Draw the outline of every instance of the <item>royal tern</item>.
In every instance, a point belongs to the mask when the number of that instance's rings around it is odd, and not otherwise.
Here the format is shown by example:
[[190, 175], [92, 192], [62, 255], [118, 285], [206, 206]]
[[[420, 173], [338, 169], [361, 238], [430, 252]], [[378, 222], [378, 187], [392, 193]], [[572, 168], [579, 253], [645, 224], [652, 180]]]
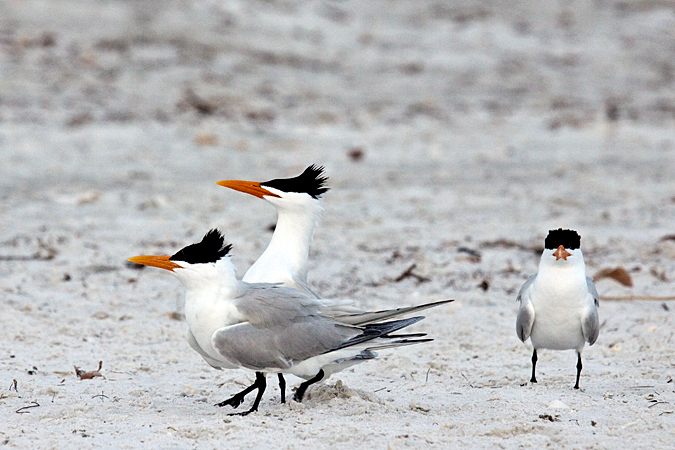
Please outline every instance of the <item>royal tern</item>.
[[[260, 182], [237, 180], [225, 180], [217, 182], [218, 185], [249, 194], [268, 201], [276, 208], [278, 217], [272, 239], [263, 253], [247, 271], [241, 281], [252, 283], [280, 283], [285, 286], [294, 288], [314, 298], [319, 298], [309, 287], [307, 281], [309, 246], [323, 209], [321, 205], [321, 195], [330, 189], [324, 185], [328, 178], [324, 176], [324, 166], [311, 165], [300, 175], [292, 178], [271, 180], [266, 182]], [[281, 393], [281, 402], [285, 403], [285, 380], [281, 372], [278, 376]], [[338, 369], [332, 370], [327, 368], [333, 374]], [[306, 386], [300, 386], [303, 393]], [[346, 362], [340, 365], [346, 367]], [[356, 363], [356, 358], [352, 364]]]
[[422, 320], [421, 316], [389, 321], [384, 320], [450, 302], [446, 300], [417, 306], [392, 310], [361, 313], [339, 302], [324, 301], [310, 297], [295, 289], [268, 283], [249, 283], [237, 280], [229, 254], [232, 245], [225, 245], [223, 235], [217, 230], [210, 230], [200, 242], [187, 246], [172, 256], [139, 256], [128, 259], [136, 263], [170, 270], [186, 287], [185, 310], [190, 345], [212, 366], [218, 368], [241, 368], [255, 372], [256, 380], [253, 385], [217, 405], [230, 405], [236, 408], [248, 393], [257, 389], [257, 395], [251, 409], [240, 415], [245, 415], [257, 409], [266, 386], [264, 373], [289, 373], [308, 380], [298, 388], [294, 399], [300, 402], [308, 386], [325, 378], [324, 367], [339, 369], [343, 363], [348, 365], [357, 359], [372, 359], [377, 355], [373, 350], [408, 345], [430, 341], [423, 333], [395, 335], [396, 331]]
[[236, 180], [227, 180], [216, 182], [219, 185], [255, 196], [271, 203], [277, 210], [278, 220], [271, 240], [267, 248], [254, 264], [249, 268], [242, 280], [251, 283], [281, 283], [285, 286], [295, 288], [312, 297], [319, 298], [309, 287], [307, 281], [309, 246], [322, 212], [321, 197], [329, 188], [325, 186], [327, 179], [322, 166], [311, 165], [297, 177], [259, 182]]
[[581, 352], [587, 341], [592, 346], [599, 336], [598, 293], [591, 279], [585, 275], [585, 265], [580, 246], [581, 237], [575, 230], [551, 230], [545, 240], [545, 248], [541, 257], [538, 273], [530, 277], [521, 288], [517, 298], [521, 302], [516, 323], [517, 335], [524, 343], [529, 337], [533, 346], [531, 382], [536, 383], [535, 371], [537, 359], [537, 349], [546, 349], [561, 350], [575, 349], [577, 353], [577, 371], [575, 389], [579, 389], [579, 381], [582, 368]]

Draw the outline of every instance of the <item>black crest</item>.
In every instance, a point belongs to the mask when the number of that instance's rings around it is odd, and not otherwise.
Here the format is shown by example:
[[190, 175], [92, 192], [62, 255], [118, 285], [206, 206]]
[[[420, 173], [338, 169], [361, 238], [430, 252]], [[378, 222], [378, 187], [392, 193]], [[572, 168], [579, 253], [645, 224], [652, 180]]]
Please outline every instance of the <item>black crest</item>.
[[216, 229], [211, 229], [204, 237], [201, 242], [189, 245], [185, 247], [172, 256], [169, 260], [178, 261], [183, 261], [191, 264], [206, 263], [215, 263], [223, 257], [228, 254], [232, 247], [231, 244], [225, 245], [223, 235]]
[[566, 249], [576, 249], [580, 248], [580, 243], [581, 237], [576, 231], [572, 230], [560, 228], [556, 230], [550, 230], [545, 240], [545, 249], [557, 249], [561, 244]]
[[324, 166], [311, 165], [300, 175], [294, 178], [276, 179], [261, 183], [261, 186], [266, 186], [274, 188], [284, 192], [306, 193], [317, 199], [330, 189], [324, 185], [328, 179], [324, 174]]

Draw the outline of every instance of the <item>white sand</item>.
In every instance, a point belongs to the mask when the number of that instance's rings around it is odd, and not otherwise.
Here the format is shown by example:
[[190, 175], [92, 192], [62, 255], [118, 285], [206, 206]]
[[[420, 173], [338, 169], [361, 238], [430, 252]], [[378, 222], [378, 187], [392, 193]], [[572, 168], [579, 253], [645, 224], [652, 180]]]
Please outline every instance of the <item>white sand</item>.
[[[531, 348], [515, 337], [516, 291], [538, 265], [536, 250], [551, 227], [572, 227], [580, 232], [589, 275], [604, 267], [624, 266], [633, 277], [633, 289], [605, 279], [597, 283], [601, 295], [675, 295], [675, 241], [659, 239], [675, 232], [675, 2], [623, 1], [597, 2], [510, 2], [501, 8], [480, 2], [184, 2], [131, 2], [21, 1], [0, 4], [0, 408], [0, 444], [13, 448], [521, 448], [672, 448], [675, 437], [675, 301], [602, 302], [600, 340], [585, 351], [580, 391], [574, 391], [575, 352], [540, 351], [537, 385], [521, 385], [529, 379]], [[388, 308], [454, 297], [456, 303], [433, 310], [414, 329], [436, 338], [431, 344], [383, 351], [379, 359], [355, 367], [310, 390], [306, 402], [281, 405], [273, 376], [258, 413], [241, 418], [213, 406], [254, 379], [247, 371], [213, 371], [184, 341], [185, 323], [170, 317], [183, 306], [180, 282], [161, 270], [127, 268], [125, 258], [143, 253], [171, 253], [199, 239], [208, 228], [219, 226], [234, 245], [234, 261], [241, 275], [267, 245], [275, 210], [258, 199], [215, 186], [214, 181], [227, 178], [262, 180], [295, 175], [311, 163], [325, 164], [330, 179], [324, 217], [312, 246], [310, 284], [325, 297], [351, 297], [367, 308]], [[93, 371], [102, 359], [104, 377], [78, 381], [72, 366]], [[394, 280], [415, 263], [414, 273], [430, 281]], [[359, 162], [347, 155], [357, 147], [364, 152]]]

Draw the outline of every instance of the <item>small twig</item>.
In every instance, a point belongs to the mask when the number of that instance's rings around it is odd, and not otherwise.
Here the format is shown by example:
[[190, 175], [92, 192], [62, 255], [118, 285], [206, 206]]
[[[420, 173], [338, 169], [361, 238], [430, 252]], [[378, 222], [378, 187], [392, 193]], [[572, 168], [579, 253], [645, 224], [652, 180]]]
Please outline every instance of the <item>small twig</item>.
[[30, 408], [40, 407], [38, 406], [40, 406], [37, 402], [33, 401], [31, 405], [25, 406], [16, 410], [15, 412], [20, 414], [27, 413], [30, 411], [23, 411]]
[[474, 387], [470, 381], [468, 379], [462, 372], [461, 375], [467, 382], [471, 388], [475, 388]]
[[31, 255], [0, 255], [0, 261], [48, 261], [53, 259], [59, 253], [56, 249], [43, 241], [42, 239], [38, 238], [37, 241], [38, 245], [38, 249]]
[[80, 369], [76, 366], [74, 366], [75, 372], [78, 377], [80, 380], [87, 379], [92, 379], [96, 377], [103, 377], [103, 376], [100, 372], [100, 371], [102, 367], [102, 361], [99, 361], [99, 365], [97, 370], [88, 372], [85, 372]]
[[383, 390], [387, 388], [385, 387], [378, 389], [372, 392], [378, 392]]
[[656, 402], [652, 402], [654, 403], [647, 408], [651, 408], [656, 405], [661, 404], [669, 404], [669, 402], [659, 401], [654, 401]]
[[191, 89], [187, 89], [185, 93], [187, 104], [197, 110], [200, 114], [205, 115], [209, 115], [213, 114], [216, 109], [216, 106], [210, 102], [201, 98]]
[[429, 375], [431, 368], [432, 367], [429, 367], [427, 372], [426, 375], [425, 379], [425, 383], [428, 382]]
[[102, 398], [109, 399], [109, 397], [103, 394], [103, 393], [101, 394], [100, 394], [92, 396], [92, 398], [99, 398], [104, 399]]
[[395, 282], [399, 282], [407, 278], [411, 277], [416, 279], [419, 283], [426, 282], [430, 281], [430, 279], [414, 273], [413, 272], [417, 265], [415, 262], [409, 268], [396, 278], [394, 280]]
[[644, 296], [632, 295], [630, 296], [600, 296], [600, 300], [607, 301], [626, 301], [637, 300], [658, 301], [671, 300], [675, 300], [675, 296]]

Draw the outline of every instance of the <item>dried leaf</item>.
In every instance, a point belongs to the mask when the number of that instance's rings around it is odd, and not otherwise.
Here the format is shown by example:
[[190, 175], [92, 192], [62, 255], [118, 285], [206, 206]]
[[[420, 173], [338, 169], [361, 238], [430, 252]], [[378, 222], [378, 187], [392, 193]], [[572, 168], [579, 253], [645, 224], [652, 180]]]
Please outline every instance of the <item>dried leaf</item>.
[[180, 321], [184, 321], [185, 319], [185, 315], [179, 312], [169, 312], [171, 313], [167, 313], [170, 319], [173, 320]]
[[80, 369], [76, 366], [74, 366], [74, 367], [76, 374], [80, 380], [88, 379], [92, 379], [96, 377], [103, 377], [103, 376], [100, 372], [100, 371], [102, 367], [102, 361], [99, 361], [99, 365], [97, 370], [88, 372], [85, 372]]
[[362, 160], [364, 156], [364, 152], [363, 148], [357, 146], [352, 148], [348, 151], [348, 155], [351, 160], [355, 162]]
[[200, 134], [196, 136], [195, 141], [197, 145], [204, 146], [216, 146], [218, 143], [218, 138], [216, 135], [212, 134]]
[[624, 268], [620, 267], [614, 268], [605, 268], [598, 271], [593, 277], [594, 282], [604, 278], [611, 278], [625, 286], [633, 287], [632, 279], [628, 272]]

